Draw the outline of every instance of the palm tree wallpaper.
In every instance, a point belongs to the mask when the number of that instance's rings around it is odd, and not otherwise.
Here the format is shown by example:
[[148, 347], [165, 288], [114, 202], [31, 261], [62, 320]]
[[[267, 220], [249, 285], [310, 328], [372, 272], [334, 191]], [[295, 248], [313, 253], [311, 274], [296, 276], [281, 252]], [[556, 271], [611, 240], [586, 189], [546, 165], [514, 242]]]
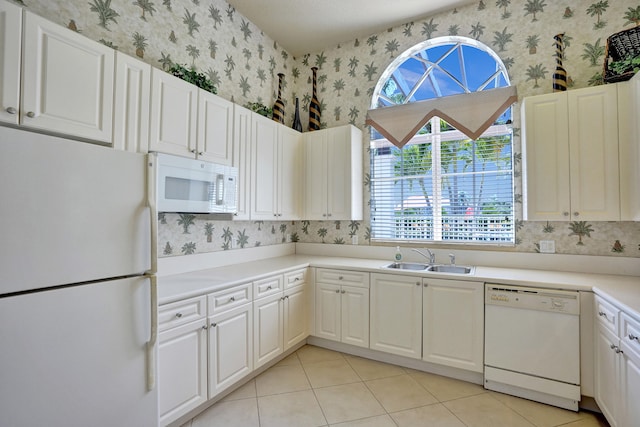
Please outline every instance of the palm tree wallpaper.
[[[640, 24], [640, 0], [482, 0], [358, 39], [349, 40], [320, 52], [310, 52], [300, 57], [294, 57], [223, 0], [10, 0], [37, 14], [129, 55], [137, 57], [157, 68], [167, 69], [175, 62], [207, 74], [217, 88], [219, 95], [240, 105], [256, 102], [271, 106], [275, 100], [279, 73], [284, 73], [285, 124], [292, 124], [294, 99], [299, 97], [303, 123], [311, 97], [311, 67], [318, 67], [318, 92], [322, 114], [322, 128], [350, 123], [364, 130], [365, 140], [370, 131], [363, 124], [375, 85], [392, 60], [407, 49], [428, 38], [457, 34], [479, 40], [497, 53], [508, 68], [512, 84], [517, 86], [519, 98], [552, 92], [551, 74], [555, 66], [553, 34], [565, 33], [564, 65], [568, 75], [569, 89], [601, 84], [606, 41], [611, 34]], [[176, 214], [161, 214], [159, 220], [159, 253], [165, 257], [264, 245], [274, 245], [289, 241], [350, 244], [356, 235], [361, 246], [369, 244], [368, 211], [364, 221], [335, 223], [316, 221], [281, 222], [241, 221], [217, 221], [202, 215], [184, 219]], [[539, 240], [555, 240], [557, 253], [640, 257], [640, 223], [629, 222], [557, 223], [518, 221], [516, 247], [503, 249], [535, 253]], [[522, 219], [522, 198], [519, 109], [518, 103], [514, 110], [516, 181], [516, 215]], [[364, 170], [369, 170], [366, 140], [363, 148]]]

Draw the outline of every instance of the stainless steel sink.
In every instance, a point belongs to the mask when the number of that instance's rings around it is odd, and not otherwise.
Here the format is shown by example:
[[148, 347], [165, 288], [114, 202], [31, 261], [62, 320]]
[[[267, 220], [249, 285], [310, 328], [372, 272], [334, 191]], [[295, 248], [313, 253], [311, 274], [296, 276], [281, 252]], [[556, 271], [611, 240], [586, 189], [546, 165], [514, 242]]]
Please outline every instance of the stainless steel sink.
[[390, 264], [383, 266], [383, 268], [403, 270], [413, 270], [417, 271], [426, 270], [430, 265], [421, 263], [401, 262], [395, 262]]
[[466, 266], [446, 265], [432, 265], [427, 268], [427, 271], [434, 272], [444, 273], [457, 274], [471, 274], [473, 271], [473, 267]]

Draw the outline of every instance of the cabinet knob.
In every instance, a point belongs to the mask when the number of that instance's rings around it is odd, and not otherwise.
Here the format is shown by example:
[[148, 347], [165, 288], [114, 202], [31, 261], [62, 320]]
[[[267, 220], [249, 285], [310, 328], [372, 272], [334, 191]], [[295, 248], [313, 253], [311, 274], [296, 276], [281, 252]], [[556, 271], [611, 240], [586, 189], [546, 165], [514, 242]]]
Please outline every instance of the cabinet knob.
[[194, 154], [196, 153], [196, 150], [195, 149], [191, 149], [190, 152]]
[[327, 216], [330, 217], [333, 215], [330, 213], [328, 213]]
[[267, 288], [267, 290], [271, 290], [272, 288], [272, 287], [270, 284]]
[[341, 293], [344, 294], [347, 292], [344, 290], [342, 290]]
[[203, 155], [203, 152], [198, 152], [198, 155], [201, 156]]
[[422, 284], [419, 282], [420, 281], [416, 282], [416, 286], [420, 286]]
[[343, 276], [339, 276], [338, 278], [339, 280], [343, 280]]
[[229, 302], [234, 302], [235, 301], [235, 297], [233, 296], [229, 298]]
[[35, 117], [35, 113], [31, 111], [30, 111], [26, 113], [26, 116], [30, 118], [34, 118]]
[[338, 289], [334, 292], [339, 293], [340, 293], [340, 290]]
[[202, 328], [203, 330], [207, 330], [208, 329], [207, 325], [203, 325]]
[[323, 212], [322, 216], [325, 217], [328, 215], [324, 213]]
[[9, 107], [5, 110], [8, 114], [12, 114], [12, 115], [17, 113], [17, 110], [13, 107]]
[[181, 318], [183, 315], [182, 313], [178, 312], [175, 314], [176, 319], [177, 318]]
[[216, 327], [217, 325], [217, 323], [211, 323], [211, 327]]
[[575, 217], [578, 217], [579, 215], [579, 211], [578, 213], [577, 211], [573, 213], [574, 218]]
[[629, 334], [628, 336], [629, 340], [633, 340], [640, 341], [639, 337], [637, 336], [632, 335], [634, 334]]
[[624, 354], [623, 350], [622, 350], [618, 347], [616, 346], [614, 350], [616, 352], [614, 353], [621, 354], [621, 353]]
[[428, 284], [426, 283], [422, 286], [427, 287], [428, 287]]
[[569, 212], [568, 211], [564, 211], [562, 215], [566, 217], [570, 216], [569, 215]]

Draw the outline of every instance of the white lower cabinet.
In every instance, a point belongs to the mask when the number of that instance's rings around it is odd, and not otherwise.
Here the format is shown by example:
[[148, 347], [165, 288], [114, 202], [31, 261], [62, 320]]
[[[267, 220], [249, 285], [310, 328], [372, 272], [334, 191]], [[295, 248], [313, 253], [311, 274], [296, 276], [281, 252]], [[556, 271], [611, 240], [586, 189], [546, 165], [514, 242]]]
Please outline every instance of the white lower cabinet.
[[159, 307], [159, 323], [158, 378], [160, 425], [166, 425], [208, 400], [207, 387], [207, 334], [206, 301], [205, 297], [199, 297]]
[[[308, 308], [308, 286], [306, 282], [307, 269], [303, 269], [254, 282], [254, 292], [257, 298], [254, 302], [254, 368], [256, 369], [273, 359], [304, 339], [309, 335], [309, 330], [307, 318]], [[261, 294], [263, 298], [258, 298]]]
[[640, 425], [640, 409], [638, 405], [640, 398], [640, 320], [633, 318], [610, 303], [596, 295], [596, 305], [595, 370], [595, 400], [611, 427], [628, 427]]
[[250, 303], [228, 311], [209, 317], [209, 339], [208, 343], [209, 355], [208, 377], [209, 397], [213, 397], [250, 373], [253, 369], [253, 356], [252, 323], [253, 315], [252, 304]]
[[368, 273], [338, 270], [318, 269], [316, 275], [315, 299], [316, 303], [315, 317], [315, 336], [361, 347], [369, 347], [369, 277]]
[[373, 273], [371, 277], [371, 305], [370, 328], [370, 348], [381, 351], [421, 360], [422, 354], [422, 278], [414, 276], [407, 276]]
[[477, 372], [483, 372], [484, 311], [484, 287], [482, 282], [451, 280], [431, 279], [423, 278], [423, 360], [429, 362]]

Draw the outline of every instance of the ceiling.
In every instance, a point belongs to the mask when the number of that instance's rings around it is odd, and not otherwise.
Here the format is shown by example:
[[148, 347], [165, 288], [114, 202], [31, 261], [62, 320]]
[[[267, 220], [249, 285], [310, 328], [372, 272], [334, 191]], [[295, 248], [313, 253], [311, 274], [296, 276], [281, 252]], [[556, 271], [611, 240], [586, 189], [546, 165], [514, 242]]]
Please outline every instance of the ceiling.
[[472, 0], [296, 0], [226, 0], [230, 5], [247, 18], [294, 57], [299, 57], [306, 53], [314, 53], [341, 43], [359, 38], [363, 38], [401, 24], [417, 20], [432, 14], [471, 3]]

